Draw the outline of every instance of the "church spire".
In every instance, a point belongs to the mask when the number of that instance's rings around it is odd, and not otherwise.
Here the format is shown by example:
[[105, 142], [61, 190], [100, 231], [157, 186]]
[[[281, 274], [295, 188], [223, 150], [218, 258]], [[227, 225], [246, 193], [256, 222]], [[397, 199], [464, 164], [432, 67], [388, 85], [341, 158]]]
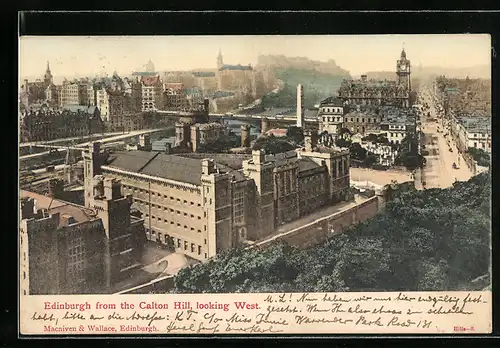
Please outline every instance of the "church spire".
[[221, 69], [224, 64], [223, 63], [223, 59], [220, 47], [219, 49], [219, 52], [217, 58], [217, 69]]
[[44, 83], [45, 87], [52, 85], [53, 81], [53, 77], [51, 73], [50, 68], [49, 61], [47, 61], [47, 69], [44, 76]]

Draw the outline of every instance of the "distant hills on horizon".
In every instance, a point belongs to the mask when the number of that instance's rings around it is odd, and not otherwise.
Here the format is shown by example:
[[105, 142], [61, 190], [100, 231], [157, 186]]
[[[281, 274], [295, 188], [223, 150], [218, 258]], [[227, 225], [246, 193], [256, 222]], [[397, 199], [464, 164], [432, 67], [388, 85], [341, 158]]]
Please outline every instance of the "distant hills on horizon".
[[[419, 68], [420, 67], [413, 68], [412, 73], [412, 78], [421, 78], [425, 79], [443, 75], [450, 78], [474, 78], [491, 79], [491, 69], [490, 65], [476, 65], [474, 66], [458, 68], [452, 67], [447, 67], [431, 66]], [[371, 71], [365, 73], [369, 79], [381, 79], [396, 80], [396, 75], [395, 71]], [[360, 79], [360, 75], [354, 77]]]

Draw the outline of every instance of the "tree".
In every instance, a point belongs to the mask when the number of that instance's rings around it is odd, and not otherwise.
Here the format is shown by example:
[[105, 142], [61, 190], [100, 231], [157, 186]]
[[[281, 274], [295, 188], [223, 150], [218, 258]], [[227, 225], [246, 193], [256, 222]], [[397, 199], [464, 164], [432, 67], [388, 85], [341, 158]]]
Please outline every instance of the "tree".
[[255, 150], [264, 150], [266, 154], [274, 154], [286, 152], [295, 149], [295, 146], [290, 143], [286, 140], [275, 137], [271, 135], [267, 137], [260, 137], [255, 143], [252, 149]]
[[287, 132], [286, 135], [288, 139], [298, 144], [302, 143], [304, 139], [304, 135], [303, 130], [301, 127], [293, 126], [287, 128]]
[[377, 161], [377, 156], [374, 154], [370, 152], [367, 152], [363, 161], [363, 165], [367, 167], [370, 167], [374, 165]]
[[359, 289], [359, 291], [368, 291], [373, 290], [380, 286], [380, 282], [388, 277], [390, 273], [389, 268], [389, 257], [385, 251], [381, 240], [374, 237], [360, 237], [350, 239], [348, 243], [339, 251], [339, 264], [337, 268], [347, 287], [351, 289]]
[[349, 149], [350, 147], [350, 157], [357, 160], [364, 161], [367, 155], [367, 150], [362, 147], [361, 146], [359, 143], [351, 143]]
[[403, 140], [400, 144], [395, 146], [399, 149], [398, 155], [395, 160], [395, 164], [405, 166], [409, 170], [414, 170], [423, 166], [425, 159], [423, 155], [418, 153], [418, 144], [415, 136], [413, 133], [409, 133]]
[[362, 141], [372, 142], [376, 142], [378, 138], [379, 137], [375, 134], [369, 133], [371, 134], [369, 134], [363, 138], [362, 137]]
[[491, 162], [489, 153], [487, 152], [482, 149], [475, 148], [473, 147], [469, 147], [468, 149], [468, 153], [473, 157], [474, 161], [476, 161], [479, 166], [488, 167], [489, 167]]
[[222, 153], [227, 151], [232, 148], [239, 147], [241, 144], [241, 136], [231, 135], [223, 135], [210, 143], [201, 145], [198, 152], [207, 153]]
[[432, 258], [430, 259], [424, 259], [420, 260], [417, 264], [418, 278], [416, 290], [419, 291], [444, 291], [448, 289], [449, 280], [447, 275], [449, 268], [447, 261], [443, 259], [437, 261]]
[[345, 138], [340, 137], [335, 140], [335, 145], [338, 147], [345, 148], [349, 148], [351, 146], [351, 142], [347, 140], [343, 139]]
[[353, 134], [352, 133], [348, 128], [342, 127], [340, 131], [340, 137], [342, 138], [346, 138], [346, 136], [350, 138]]

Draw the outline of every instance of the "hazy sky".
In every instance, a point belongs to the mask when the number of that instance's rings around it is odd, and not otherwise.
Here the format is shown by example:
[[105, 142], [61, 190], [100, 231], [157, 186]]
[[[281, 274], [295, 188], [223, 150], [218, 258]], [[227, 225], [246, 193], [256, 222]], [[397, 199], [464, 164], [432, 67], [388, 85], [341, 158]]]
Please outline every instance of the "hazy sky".
[[420, 63], [424, 66], [465, 67], [476, 65], [491, 64], [491, 43], [489, 35], [380, 35], [302, 36], [144, 36], [120, 37], [116, 36], [100, 37], [21, 37], [20, 42], [20, 76], [42, 77], [49, 60], [53, 75], [71, 77], [77, 75], [111, 74], [115, 70], [120, 74], [127, 74], [143, 67], [150, 58], [158, 71], [171, 70], [188, 70], [198, 68], [215, 68], [218, 50], [221, 49], [226, 64], [249, 64], [256, 65], [258, 54], [281, 54], [292, 57], [307, 57], [313, 60], [327, 61], [332, 58], [341, 67], [356, 75], [369, 71], [394, 70], [403, 45], [415, 69]]

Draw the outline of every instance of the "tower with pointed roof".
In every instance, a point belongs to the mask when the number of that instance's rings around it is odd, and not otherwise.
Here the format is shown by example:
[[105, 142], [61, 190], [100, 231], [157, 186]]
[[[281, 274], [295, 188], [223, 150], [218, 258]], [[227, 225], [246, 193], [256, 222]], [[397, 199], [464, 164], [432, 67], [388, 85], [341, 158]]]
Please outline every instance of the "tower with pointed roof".
[[53, 77], [51, 73], [49, 62], [48, 60], [47, 62], [47, 68], [44, 77], [44, 84], [45, 88], [53, 84]]
[[403, 47], [400, 58], [397, 62], [397, 69], [396, 71], [398, 84], [405, 85], [410, 89], [411, 89], [410, 81], [411, 67], [410, 60], [407, 59], [406, 53], [404, 48]]
[[[397, 68], [396, 72], [397, 76], [397, 81], [398, 85], [405, 86], [409, 97], [411, 90], [411, 62], [407, 58], [406, 53], [403, 47], [400, 58], [397, 62]], [[405, 106], [409, 107], [409, 98]]]
[[219, 51], [217, 58], [217, 69], [220, 70], [224, 64], [223, 62], [223, 58], [220, 48]]

